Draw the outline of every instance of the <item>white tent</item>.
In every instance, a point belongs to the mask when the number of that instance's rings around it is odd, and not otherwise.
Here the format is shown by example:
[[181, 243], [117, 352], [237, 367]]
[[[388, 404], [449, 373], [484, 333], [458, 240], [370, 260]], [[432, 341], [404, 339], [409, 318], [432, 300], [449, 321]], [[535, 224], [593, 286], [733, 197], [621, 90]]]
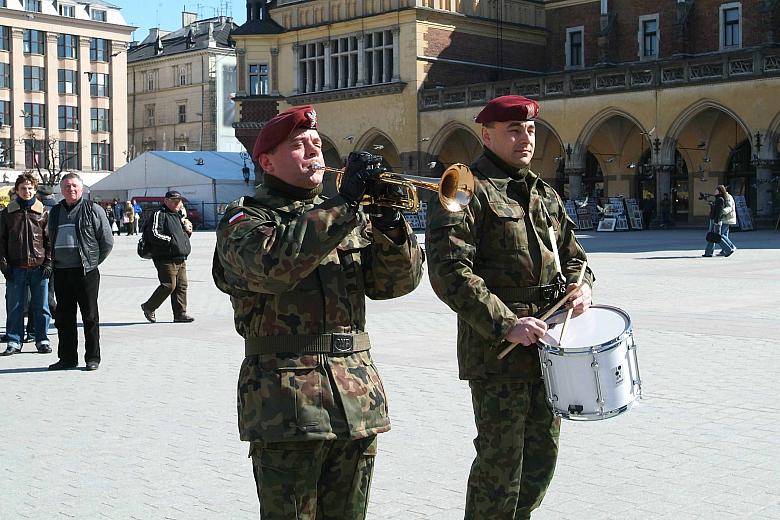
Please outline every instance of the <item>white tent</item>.
[[175, 189], [188, 199], [189, 204], [196, 206], [201, 213], [205, 227], [214, 227], [222, 213], [225, 205], [242, 196], [252, 194], [254, 189], [254, 173], [249, 184], [244, 181], [242, 170], [245, 164], [252, 170], [251, 162], [245, 163], [239, 152], [187, 151], [150, 151], [144, 153], [104, 179], [91, 186], [90, 197], [94, 200], [107, 200], [115, 197], [121, 200], [129, 200], [135, 197], [156, 196], [163, 196], [167, 190]]

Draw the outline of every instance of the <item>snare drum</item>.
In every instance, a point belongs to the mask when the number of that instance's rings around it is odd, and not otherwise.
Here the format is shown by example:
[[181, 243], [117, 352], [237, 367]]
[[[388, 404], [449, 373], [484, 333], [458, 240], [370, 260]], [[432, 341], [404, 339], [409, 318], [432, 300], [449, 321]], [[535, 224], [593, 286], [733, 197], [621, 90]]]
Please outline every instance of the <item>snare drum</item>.
[[616, 307], [603, 305], [593, 305], [586, 312], [569, 320], [563, 347], [558, 343], [566, 311], [557, 312], [548, 321], [548, 331], [539, 341], [539, 352], [548, 402], [555, 414], [566, 419], [579, 420], [597, 420], [609, 418], [628, 410], [641, 395], [641, 385], [630, 317], [622, 310]]

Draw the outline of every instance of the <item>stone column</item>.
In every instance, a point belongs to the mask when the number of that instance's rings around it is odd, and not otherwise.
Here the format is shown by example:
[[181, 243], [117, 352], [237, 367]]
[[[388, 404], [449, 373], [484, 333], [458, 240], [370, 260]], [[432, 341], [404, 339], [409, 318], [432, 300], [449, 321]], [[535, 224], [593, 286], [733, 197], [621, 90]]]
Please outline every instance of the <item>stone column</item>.
[[279, 48], [271, 48], [270, 51], [271, 58], [270, 71], [270, 95], [275, 96], [279, 96], [279, 74], [278, 70], [279, 56]]
[[236, 48], [237, 70], [237, 95], [249, 95], [249, 88], [247, 74], [248, 68], [246, 62], [246, 50], [242, 48]]
[[673, 165], [652, 165], [651, 167], [655, 171], [656, 185], [656, 200], [657, 208], [656, 206], [657, 215], [661, 214], [660, 204], [664, 195], [668, 195], [671, 200], [671, 174], [675, 166]]
[[774, 213], [773, 200], [774, 180], [773, 171], [780, 166], [780, 160], [764, 159], [757, 159], [754, 163], [756, 167], [756, 217], [760, 219], [768, 219], [772, 217]]
[[400, 40], [400, 28], [395, 26], [392, 30], [393, 44], [393, 68], [391, 82], [398, 82], [401, 80], [400, 75]]
[[323, 66], [325, 76], [324, 81], [324, 90], [331, 90], [338, 85], [334, 86], [332, 82], [333, 75], [331, 69], [331, 42], [326, 40], [323, 44], [324, 48], [324, 68]]
[[569, 199], [573, 200], [582, 198], [582, 179], [584, 172], [584, 168], [566, 168], [565, 172], [569, 180]]
[[367, 72], [367, 68], [365, 64], [365, 40], [368, 36], [364, 34], [357, 37], [358, 55], [357, 59], [358, 65], [358, 77], [356, 86], [360, 87], [367, 84], [366, 78]]
[[299, 64], [300, 44], [296, 43], [292, 44], [293, 56], [293, 84], [292, 95], [300, 94], [301, 90], [299, 83], [300, 79], [299, 68]]

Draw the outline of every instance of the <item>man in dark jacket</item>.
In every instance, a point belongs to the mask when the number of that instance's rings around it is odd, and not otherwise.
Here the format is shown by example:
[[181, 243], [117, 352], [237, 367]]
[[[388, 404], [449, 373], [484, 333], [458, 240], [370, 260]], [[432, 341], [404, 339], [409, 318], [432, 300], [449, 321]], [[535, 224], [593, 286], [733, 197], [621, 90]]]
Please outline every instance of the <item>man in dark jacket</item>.
[[181, 194], [177, 191], [168, 191], [160, 208], [155, 211], [144, 227], [144, 239], [150, 242], [154, 264], [157, 270], [160, 284], [147, 301], [140, 306], [147, 320], [153, 323], [156, 321], [155, 310], [170, 296], [174, 318], [173, 322], [191, 322], [195, 319], [186, 313], [187, 303], [187, 284], [186, 259], [191, 251], [190, 237], [192, 233], [192, 224], [185, 217]]
[[100, 362], [98, 297], [100, 277], [98, 265], [106, 259], [113, 247], [113, 236], [104, 210], [98, 204], [82, 199], [83, 183], [78, 174], [70, 173], [63, 176], [60, 185], [64, 199], [51, 209], [48, 226], [52, 249], [57, 307], [55, 319], [59, 338], [58, 353], [59, 361], [49, 366], [49, 370], [61, 370], [78, 367], [78, 335], [76, 321], [76, 309], [80, 309], [84, 326], [85, 344], [85, 358], [87, 370], [97, 370]]
[[52, 266], [50, 254], [49, 235], [47, 230], [48, 212], [43, 203], [35, 197], [38, 181], [33, 175], [26, 173], [17, 177], [14, 188], [17, 196], [2, 212], [0, 219], [0, 269], [6, 278], [7, 348], [1, 355], [10, 355], [20, 352], [24, 330], [24, 310], [28, 289], [30, 293], [30, 314], [34, 323], [36, 347], [40, 353], [51, 353], [48, 335], [48, 330], [51, 317], [48, 301], [48, 280], [52, 272]]

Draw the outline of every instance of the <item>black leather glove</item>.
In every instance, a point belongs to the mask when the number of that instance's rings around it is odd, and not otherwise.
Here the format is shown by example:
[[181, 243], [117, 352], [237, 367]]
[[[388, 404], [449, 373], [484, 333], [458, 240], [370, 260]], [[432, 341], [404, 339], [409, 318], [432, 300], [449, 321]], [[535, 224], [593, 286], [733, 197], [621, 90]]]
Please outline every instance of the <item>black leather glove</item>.
[[51, 277], [53, 270], [51, 265], [49, 264], [43, 264], [42, 267], [42, 271], [41, 273], [42, 279], [48, 279]]
[[348, 157], [345, 172], [339, 190], [340, 195], [354, 208], [357, 208], [360, 202], [367, 190], [367, 184], [377, 179], [382, 170], [380, 163], [382, 158], [364, 151], [362, 152], [351, 152]]

